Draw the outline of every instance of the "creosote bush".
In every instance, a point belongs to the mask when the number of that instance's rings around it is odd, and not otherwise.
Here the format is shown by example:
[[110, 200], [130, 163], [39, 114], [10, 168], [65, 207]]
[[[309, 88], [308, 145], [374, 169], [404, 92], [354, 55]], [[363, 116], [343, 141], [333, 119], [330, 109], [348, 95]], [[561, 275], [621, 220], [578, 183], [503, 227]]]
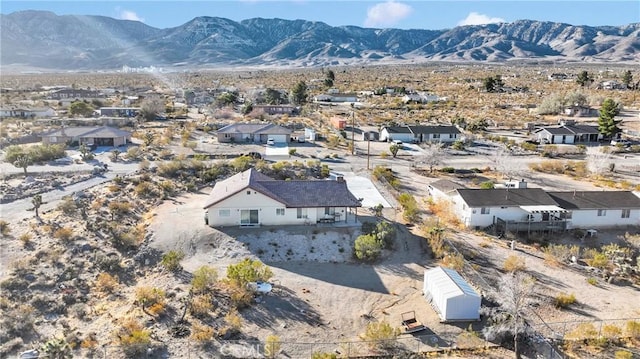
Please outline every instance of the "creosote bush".
[[274, 275], [270, 268], [258, 260], [253, 260], [246, 258], [242, 261], [234, 265], [229, 265], [227, 268], [227, 280], [238, 287], [244, 287], [248, 282], [267, 281]]
[[108, 273], [104, 272], [98, 275], [94, 285], [96, 290], [100, 292], [108, 294], [113, 293], [117, 289], [119, 284], [117, 278], [116, 278]]
[[217, 279], [217, 272], [214, 268], [207, 266], [202, 266], [195, 271], [194, 270], [193, 277], [191, 283], [191, 288], [193, 293], [197, 294], [201, 293], [205, 293], [212, 290], [215, 283]]
[[122, 325], [116, 333], [116, 337], [118, 338], [120, 344], [127, 355], [134, 357], [145, 354], [151, 343], [151, 332], [143, 327], [142, 325], [133, 319], [127, 319]]
[[197, 323], [194, 323], [192, 326], [191, 334], [190, 338], [195, 341], [201, 344], [207, 344], [213, 340], [215, 333], [215, 329], [210, 326]]
[[392, 327], [388, 322], [384, 321], [380, 322], [372, 322], [367, 325], [365, 332], [361, 335], [361, 339], [369, 342], [369, 346], [373, 348], [389, 348], [395, 345], [395, 340], [400, 333], [400, 329]]
[[73, 239], [74, 233], [72, 228], [67, 227], [63, 227], [58, 229], [54, 232], [53, 237], [60, 240], [64, 242], [69, 242]]
[[556, 308], [563, 309], [568, 307], [576, 302], [576, 298], [574, 294], [572, 292], [571, 294], [561, 293], [555, 297], [555, 304]]
[[504, 263], [503, 267], [505, 271], [513, 273], [513, 272], [522, 271], [526, 269], [525, 261], [522, 257], [515, 255], [509, 255], [511, 256], [507, 257]]
[[180, 262], [185, 256], [182, 251], [171, 250], [162, 256], [161, 264], [168, 270], [173, 272], [178, 271], [182, 269]]
[[4, 220], [0, 220], [0, 234], [4, 237], [5, 237], [9, 236], [11, 232], [11, 228], [10, 227], [9, 222], [8, 222]]

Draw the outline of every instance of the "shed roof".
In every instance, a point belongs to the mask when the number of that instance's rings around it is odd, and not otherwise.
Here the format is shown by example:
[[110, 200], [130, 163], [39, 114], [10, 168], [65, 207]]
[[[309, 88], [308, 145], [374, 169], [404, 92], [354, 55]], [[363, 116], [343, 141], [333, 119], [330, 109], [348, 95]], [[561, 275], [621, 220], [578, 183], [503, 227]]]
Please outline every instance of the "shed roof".
[[481, 297], [472, 286], [467, 283], [456, 270], [440, 267], [436, 267], [426, 271], [425, 274], [425, 278], [427, 282], [435, 284], [440, 292], [444, 294], [448, 297], [453, 297], [462, 295], [474, 297]]
[[431, 125], [433, 126], [425, 125], [420, 125], [418, 126], [408, 126], [412, 133], [417, 134], [457, 134], [461, 133], [457, 127], [452, 125]]
[[439, 179], [429, 184], [429, 186], [430, 186], [441, 191], [442, 192], [447, 193], [456, 190], [460, 189], [464, 189], [467, 188], [463, 185], [459, 183], [446, 179]]
[[65, 137], [80, 137], [103, 138], [126, 137], [131, 136], [131, 133], [114, 127], [104, 126], [83, 126], [79, 127], [66, 127], [47, 132], [41, 135], [44, 137], [54, 136]]
[[288, 129], [274, 124], [268, 123], [257, 124], [251, 123], [234, 123], [236, 124], [231, 124], [219, 129], [217, 132], [220, 133], [226, 133], [249, 134], [291, 134], [292, 131]]

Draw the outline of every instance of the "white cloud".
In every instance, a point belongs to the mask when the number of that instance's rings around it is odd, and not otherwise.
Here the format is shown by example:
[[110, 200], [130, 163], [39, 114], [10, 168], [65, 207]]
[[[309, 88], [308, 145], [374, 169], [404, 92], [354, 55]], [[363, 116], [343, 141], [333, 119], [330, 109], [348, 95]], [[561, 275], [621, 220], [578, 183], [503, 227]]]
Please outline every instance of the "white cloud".
[[413, 8], [408, 5], [390, 0], [383, 3], [379, 3], [368, 9], [367, 13], [367, 17], [364, 23], [365, 27], [381, 27], [394, 25], [412, 13]]
[[471, 12], [466, 18], [458, 22], [458, 26], [471, 25], [480, 25], [494, 23], [503, 23], [508, 21], [501, 18], [495, 17], [490, 17], [486, 15], [475, 12]]
[[127, 10], [119, 8], [116, 9], [116, 10], [118, 14], [118, 18], [122, 20], [129, 20], [143, 22], [145, 21], [144, 18], [139, 17], [134, 11]]

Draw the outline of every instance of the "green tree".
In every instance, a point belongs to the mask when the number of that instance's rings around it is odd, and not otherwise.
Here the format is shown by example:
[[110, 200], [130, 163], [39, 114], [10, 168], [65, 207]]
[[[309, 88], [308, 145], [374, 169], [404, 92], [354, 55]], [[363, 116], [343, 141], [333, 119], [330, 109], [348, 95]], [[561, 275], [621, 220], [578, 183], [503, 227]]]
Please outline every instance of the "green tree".
[[633, 78], [632, 74], [630, 70], [628, 70], [624, 72], [622, 77], [622, 81], [626, 88], [630, 88], [630, 85], [633, 80]]
[[200, 267], [193, 273], [193, 277], [191, 283], [192, 291], [196, 294], [204, 293], [211, 290], [217, 279], [217, 271], [213, 268], [205, 265]]
[[604, 136], [608, 138], [612, 137], [621, 131], [618, 125], [621, 121], [619, 120], [615, 120], [615, 116], [619, 114], [620, 109], [618, 103], [611, 99], [606, 99], [602, 104], [600, 110], [600, 114], [598, 120], [598, 129], [600, 133]]
[[247, 114], [251, 113], [253, 110], [253, 103], [250, 101], [246, 101], [242, 107], [241, 112], [241, 113], [246, 115]]
[[84, 161], [88, 160], [93, 159], [93, 154], [88, 146], [84, 143], [81, 143], [79, 147], [79, 151], [81, 155], [81, 159]]
[[274, 105], [280, 105], [283, 101], [280, 91], [275, 90], [271, 88], [267, 88], [265, 92], [265, 101], [267, 104]]
[[496, 75], [494, 76], [490, 76], [484, 79], [483, 80], [483, 86], [486, 91], [489, 92], [493, 93], [494, 92], [498, 92], [504, 85], [500, 75]]
[[576, 82], [582, 87], [584, 87], [590, 84], [593, 80], [593, 79], [589, 73], [586, 70], [579, 73]]
[[157, 97], [149, 97], [142, 102], [140, 109], [140, 116], [147, 121], [151, 121], [155, 120], [157, 116], [165, 110], [165, 103], [161, 98]]
[[294, 87], [291, 92], [291, 99], [293, 103], [299, 105], [305, 103], [307, 99], [307, 86], [305, 82], [303, 81], [299, 81]]
[[74, 101], [69, 107], [69, 113], [73, 115], [77, 115], [87, 117], [92, 115], [94, 110], [94, 108], [89, 104], [82, 101]]
[[379, 240], [375, 234], [370, 234], [366, 235], [361, 235], [357, 237], [354, 243], [354, 254], [357, 259], [370, 262], [376, 260], [380, 255], [383, 247], [384, 247], [383, 243]]
[[221, 107], [232, 105], [236, 102], [237, 98], [236, 94], [230, 92], [226, 92], [222, 94], [217, 97], [216, 101], [217, 105]]
[[17, 157], [13, 163], [14, 166], [18, 168], [22, 168], [24, 172], [25, 178], [27, 175], [27, 167], [33, 164], [33, 162], [30, 155], [22, 155]]
[[229, 265], [227, 268], [227, 279], [232, 283], [240, 287], [244, 287], [248, 282], [267, 281], [274, 275], [270, 268], [262, 263], [258, 260], [253, 260], [246, 258], [241, 262], [234, 265]]
[[334, 83], [331, 79], [328, 78], [324, 80], [324, 83], [325, 87], [329, 88], [333, 87]]
[[394, 158], [396, 157], [401, 147], [401, 146], [397, 144], [394, 144], [389, 147], [389, 150], [393, 157]]
[[333, 70], [328, 70], [326, 75], [326, 79], [328, 79], [332, 81], [333, 83], [335, 80], [335, 74]]

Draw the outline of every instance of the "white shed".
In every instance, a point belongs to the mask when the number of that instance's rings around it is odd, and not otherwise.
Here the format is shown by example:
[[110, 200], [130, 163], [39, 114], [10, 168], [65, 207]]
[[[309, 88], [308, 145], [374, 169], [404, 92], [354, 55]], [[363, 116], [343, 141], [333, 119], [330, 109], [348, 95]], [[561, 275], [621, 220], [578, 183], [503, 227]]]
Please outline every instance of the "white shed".
[[478, 320], [480, 316], [479, 312], [481, 303], [481, 297], [455, 270], [439, 267], [425, 271], [423, 292], [427, 300], [438, 313], [443, 321]]

